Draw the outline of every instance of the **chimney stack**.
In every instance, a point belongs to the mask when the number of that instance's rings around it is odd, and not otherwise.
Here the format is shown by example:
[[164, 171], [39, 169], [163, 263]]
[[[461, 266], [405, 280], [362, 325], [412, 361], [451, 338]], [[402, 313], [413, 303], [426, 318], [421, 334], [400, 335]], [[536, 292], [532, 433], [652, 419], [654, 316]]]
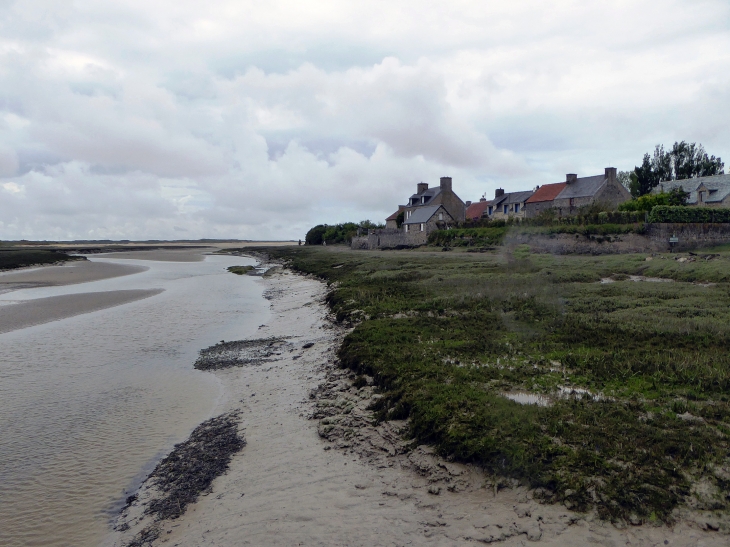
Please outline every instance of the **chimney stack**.
[[473, 203], [470, 201], [466, 201], [465, 203], [466, 207], [468, 207]]
[[616, 180], [617, 170], [615, 167], [609, 167], [605, 168], [605, 177], [610, 181], [614, 181]]
[[569, 184], [577, 181], [577, 174], [567, 174], [566, 177], [566, 183]]
[[504, 190], [500, 188], [499, 188], [495, 190], [495, 199], [504, 195]]
[[427, 190], [428, 190], [428, 184], [426, 183], [421, 182], [417, 184], [417, 194], [421, 194]]
[[485, 202], [486, 200], [486, 199], [484, 196], [480, 198], [480, 202]]
[[440, 187], [442, 191], [451, 191], [452, 189], [452, 178], [450, 177], [441, 177], [440, 180]]

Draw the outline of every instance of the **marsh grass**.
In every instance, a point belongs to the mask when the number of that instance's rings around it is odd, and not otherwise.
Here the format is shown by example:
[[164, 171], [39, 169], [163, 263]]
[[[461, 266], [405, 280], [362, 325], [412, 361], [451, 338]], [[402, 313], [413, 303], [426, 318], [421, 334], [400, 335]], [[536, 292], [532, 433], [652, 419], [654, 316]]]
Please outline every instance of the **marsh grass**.
[[[531, 255], [528, 248], [484, 254], [408, 252], [370, 253], [284, 247], [267, 250], [272, 256], [287, 261], [292, 269], [320, 276], [332, 285], [327, 299], [338, 320], [357, 324], [338, 350], [342, 366], [373, 377], [383, 396], [374, 408], [378, 420], [408, 418], [415, 442], [433, 444], [446, 458], [477, 463], [490, 473], [515, 478], [534, 488], [546, 501], [559, 501], [580, 511], [595, 508], [606, 519], [672, 520], [673, 509], [688, 500], [693, 482], [702, 479], [715, 486], [709, 498], [692, 501], [697, 506], [727, 511], [730, 499], [722, 468], [728, 465], [730, 420], [730, 259], [727, 252], [712, 260], [679, 263], [669, 254], [646, 261], [646, 255], [570, 256]], [[499, 394], [521, 389], [553, 398], [550, 406], [520, 405]], [[599, 395], [555, 396], [559, 386], [579, 387]], [[672, 283], [634, 282], [628, 276], [672, 278]], [[608, 276], [616, 282], [600, 284]]]

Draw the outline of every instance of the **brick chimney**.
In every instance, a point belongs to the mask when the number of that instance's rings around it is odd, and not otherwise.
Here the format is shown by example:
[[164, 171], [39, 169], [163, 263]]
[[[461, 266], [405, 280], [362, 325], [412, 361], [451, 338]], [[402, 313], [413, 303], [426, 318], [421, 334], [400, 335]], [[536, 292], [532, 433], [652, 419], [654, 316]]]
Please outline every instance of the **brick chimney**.
[[428, 184], [426, 183], [421, 182], [417, 184], [417, 194], [421, 194], [427, 190], [428, 190]]
[[479, 201], [481, 202], [485, 202], [486, 200], [486, 198], [485, 197], [481, 197]]
[[605, 168], [605, 177], [610, 181], [614, 181], [616, 180], [617, 170], [615, 167], [609, 167]]
[[577, 178], [577, 174], [566, 174], [566, 183], [568, 184], [576, 182]]
[[499, 188], [495, 190], [495, 199], [504, 195], [504, 190], [500, 188]]
[[440, 180], [440, 187], [442, 191], [451, 191], [452, 189], [452, 178], [450, 177], [441, 177]]

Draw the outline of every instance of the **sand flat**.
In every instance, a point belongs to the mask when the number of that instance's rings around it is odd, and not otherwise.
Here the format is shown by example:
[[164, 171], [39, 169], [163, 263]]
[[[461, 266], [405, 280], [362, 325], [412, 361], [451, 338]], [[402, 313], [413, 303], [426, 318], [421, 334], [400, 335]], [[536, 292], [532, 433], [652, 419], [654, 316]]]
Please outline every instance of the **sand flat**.
[[0, 292], [6, 292], [23, 288], [46, 286], [62, 286], [89, 282], [135, 274], [149, 269], [144, 266], [108, 263], [85, 260], [58, 266], [41, 266], [32, 268], [0, 273]]
[[142, 250], [101, 253], [95, 256], [106, 258], [143, 260], [169, 262], [195, 262], [204, 261], [205, 255], [217, 250], [216, 247], [207, 248], [187, 249], [183, 248], [179, 249], [160, 249]]
[[32, 326], [59, 320], [147, 298], [163, 292], [163, 289], [136, 289], [63, 295], [18, 302], [17, 304], [9, 304], [0, 306], [0, 334]]

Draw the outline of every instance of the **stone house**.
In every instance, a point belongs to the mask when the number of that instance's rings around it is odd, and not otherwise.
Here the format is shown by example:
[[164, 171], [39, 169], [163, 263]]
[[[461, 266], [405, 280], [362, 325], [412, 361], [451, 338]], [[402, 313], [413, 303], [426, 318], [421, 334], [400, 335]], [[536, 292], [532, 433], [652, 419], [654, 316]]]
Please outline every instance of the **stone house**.
[[526, 203], [526, 217], [533, 217], [547, 209], [554, 209], [560, 217], [578, 213], [580, 208], [595, 204], [600, 204], [615, 209], [620, 204], [631, 199], [630, 192], [616, 179], [616, 168], [607, 167], [604, 174], [594, 176], [578, 178], [576, 174], [567, 174], [564, 185], [558, 194], [550, 200], [550, 195], [559, 188], [553, 185], [545, 185], [549, 187], [537, 200]]
[[681, 188], [689, 194], [687, 205], [693, 206], [714, 207], [719, 207], [726, 208], [730, 207], [730, 174], [719, 175], [671, 181], [661, 182], [657, 187], [653, 189], [652, 193], [669, 192], [676, 188]]
[[414, 210], [408, 219], [404, 220], [402, 228], [405, 234], [415, 237], [417, 232], [423, 233], [426, 237], [432, 231], [446, 228], [454, 224], [455, 220], [443, 205], [433, 205], [420, 207]]
[[505, 193], [503, 189], [497, 189], [495, 192], [495, 197], [491, 202], [487, 202], [486, 212], [486, 216], [493, 220], [497, 220], [501, 219], [506, 220], [510, 218], [525, 218], [525, 208], [527, 200], [532, 196], [533, 191], [528, 191]]
[[428, 188], [428, 184], [422, 182], [417, 184], [417, 192], [409, 197], [408, 203], [404, 208], [406, 222], [413, 215], [418, 208], [426, 206], [442, 205], [453, 221], [460, 222], [465, 221], [465, 211], [466, 207], [464, 203], [452, 190], [452, 177], [441, 177], [439, 187]]

